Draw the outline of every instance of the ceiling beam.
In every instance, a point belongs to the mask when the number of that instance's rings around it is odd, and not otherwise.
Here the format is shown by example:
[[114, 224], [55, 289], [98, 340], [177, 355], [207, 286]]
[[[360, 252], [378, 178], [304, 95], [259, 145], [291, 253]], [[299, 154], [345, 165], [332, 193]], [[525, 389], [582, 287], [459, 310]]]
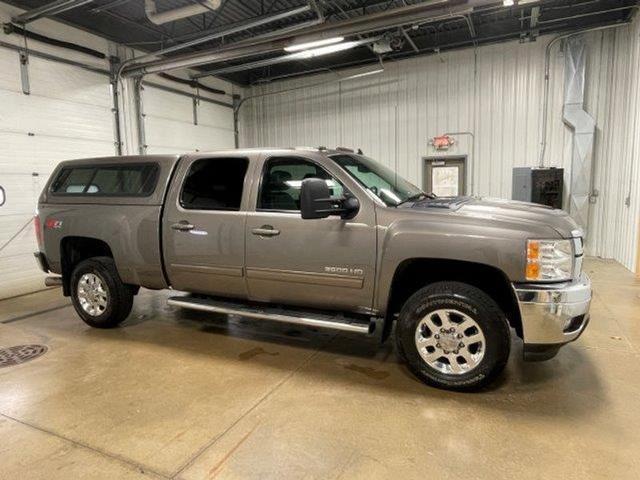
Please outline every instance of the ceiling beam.
[[31, 10], [29, 10], [12, 18], [12, 22], [20, 24], [26, 24], [41, 18], [55, 15], [84, 5], [93, 1], [94, 0], [58, 0], [53, 2]]
[[[457, 15], [471, 12], [473, 4], [488, 4], [489, 0], [481, 0], [462, 2], [454, 2], [443, 0], [431, 0], [404, 7], [400, 7], [377, 13], [319, 25], [301, 30], [294, 37], [296, 42], [303, 43], [336, 36], [347, 36], [394, 28], [417, 22], [425, 23], [450, 18], [452, 14]], [[250, 39], [232, 44], [227, 47], [148, 62], [124, 69], [125, 76], [143, 75], [149, 73], [194, 67], [217, 62], [237, 59], [249, 56], [260, 55], [280, 51], [292, 41], [292, 34], [284, 36], [275, 36], [270, 40], [258, 39]], [[459, 8], [452, 7], [455, 3]]]

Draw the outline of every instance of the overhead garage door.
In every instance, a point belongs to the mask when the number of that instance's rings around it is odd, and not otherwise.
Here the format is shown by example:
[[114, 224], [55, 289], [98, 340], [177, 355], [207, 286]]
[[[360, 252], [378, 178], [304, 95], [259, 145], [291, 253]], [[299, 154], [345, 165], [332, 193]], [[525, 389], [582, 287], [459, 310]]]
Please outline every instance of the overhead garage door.
[[43, 275], [37, 268], [32, 253], [37, 248], [31, 220], [35, 211], [39, 194], [54, 167], [64, 159], [110, 155], [114, 155], [113, 118], [110, 87], [106, 76], [72, 66], [31, 56], [29, 63], [30, 96], [22, 93], [18, 52], [0, 47], [0, 178], [0, 184], [6, 193], [6, 201], [0, 208], [0, 299], [44, 288]]
[[201, 100], [197, 103], [194, 116], [193, 98], [186, 96], [164, 91], [147, 85], [144, 87], [143, 96], [144, 126], [147, 148], [147, 153], [181, 153], [193, 151], [209, 151], [223, 149], [234, 148], [233, 113], [231, 108]]

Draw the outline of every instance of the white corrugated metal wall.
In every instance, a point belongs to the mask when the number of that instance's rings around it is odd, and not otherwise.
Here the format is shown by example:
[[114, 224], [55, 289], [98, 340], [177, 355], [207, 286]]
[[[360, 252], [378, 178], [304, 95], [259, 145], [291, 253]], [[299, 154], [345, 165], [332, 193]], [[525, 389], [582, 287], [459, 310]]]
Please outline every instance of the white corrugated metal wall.
[[[533, 166], [538, 164], [544, 76], [544, 51], [551, 37], [542, 37], [537, 42], [524, 44], [513, 42], [388, 63], [383, 74], [337, 83], [314, 85], [332, 79], [332, 74], [280, 82], [252, 88], [251, 95], [298, 88], [291, 92], [255, 98], [246, 102], [240, 114], [241, 130], [240, 137], [242, 146], [356, 146], [385, 163], [416, 184], [422, 185], [422, 157], [435, 154], [428, 142], [431, 137], [448, 132], [470, 131], [476, 136], [473, 148], [471, 135], [455, 135], [457, 142], [447, 154], [470, 156], [469, 188], [474, 194], [509, 198], [511, 194], [511, 174], [513, 166]], [[587, 77], [587, 108], [598, 122], [594, 185], [601, 192], [598, 201], [592, 206], [588, 252], [617, 260], [633, 270], [640, 195], [635, 181], [629, 207], [623, 203], [628, 193], [619, 186], [629, 182], [631, 165], [635, 165], [635, 178], [640, 172], [638, 79], [640, 72], [638, 25], [638, 20], [633, 26], [588, 34], [589, 62]], [[563, 69], [562, 51], [557, 46], [551, 57], [550, 109], [546, 165], [565, 168], [565, 185], [568, 185], [571, 154], [571, 131], [562, 123]]]
[[596, 120], [596, 132], [594, 186], [600, 193], [600, 197], [591, 210], [591, 224], [590, 250], [592, 254], [618, 260], [628, 268], [638, 272], [637, 246], [640, 213], [640, 18], [636, 18], [635, 22], [630, 26], [592, 36], [590, 61], [588, 65], [587, 108]]

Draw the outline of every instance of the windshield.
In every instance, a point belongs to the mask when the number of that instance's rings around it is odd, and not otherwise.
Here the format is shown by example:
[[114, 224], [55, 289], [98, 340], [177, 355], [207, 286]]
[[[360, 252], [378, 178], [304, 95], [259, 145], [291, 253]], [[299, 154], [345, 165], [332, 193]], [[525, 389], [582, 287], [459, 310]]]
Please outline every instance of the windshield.
[[391, 170], [372, 159], [361, 155], [351, 154], [339, 154], [329, 156], [334, 161], [359, 183], [375, 195], [388, 206], [396, 206], [410, 198], [423, 193], [419, 188], [404, 179]]

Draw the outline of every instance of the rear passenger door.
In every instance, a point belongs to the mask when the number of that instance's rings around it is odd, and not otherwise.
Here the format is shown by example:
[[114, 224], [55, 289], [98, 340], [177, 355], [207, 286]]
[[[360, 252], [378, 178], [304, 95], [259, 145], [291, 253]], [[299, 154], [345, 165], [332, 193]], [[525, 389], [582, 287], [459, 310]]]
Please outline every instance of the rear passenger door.
[[246, 297], [244, 270], [245, 259], [244, 240], [247, 203], [250, 188], [252, 161], [248, 156], [219, 156], [186, 158], [181, 160], [167, 198], [163, 222], [163, 248], [167, 274], [173, 288], [190, 292], [241, 298]]

